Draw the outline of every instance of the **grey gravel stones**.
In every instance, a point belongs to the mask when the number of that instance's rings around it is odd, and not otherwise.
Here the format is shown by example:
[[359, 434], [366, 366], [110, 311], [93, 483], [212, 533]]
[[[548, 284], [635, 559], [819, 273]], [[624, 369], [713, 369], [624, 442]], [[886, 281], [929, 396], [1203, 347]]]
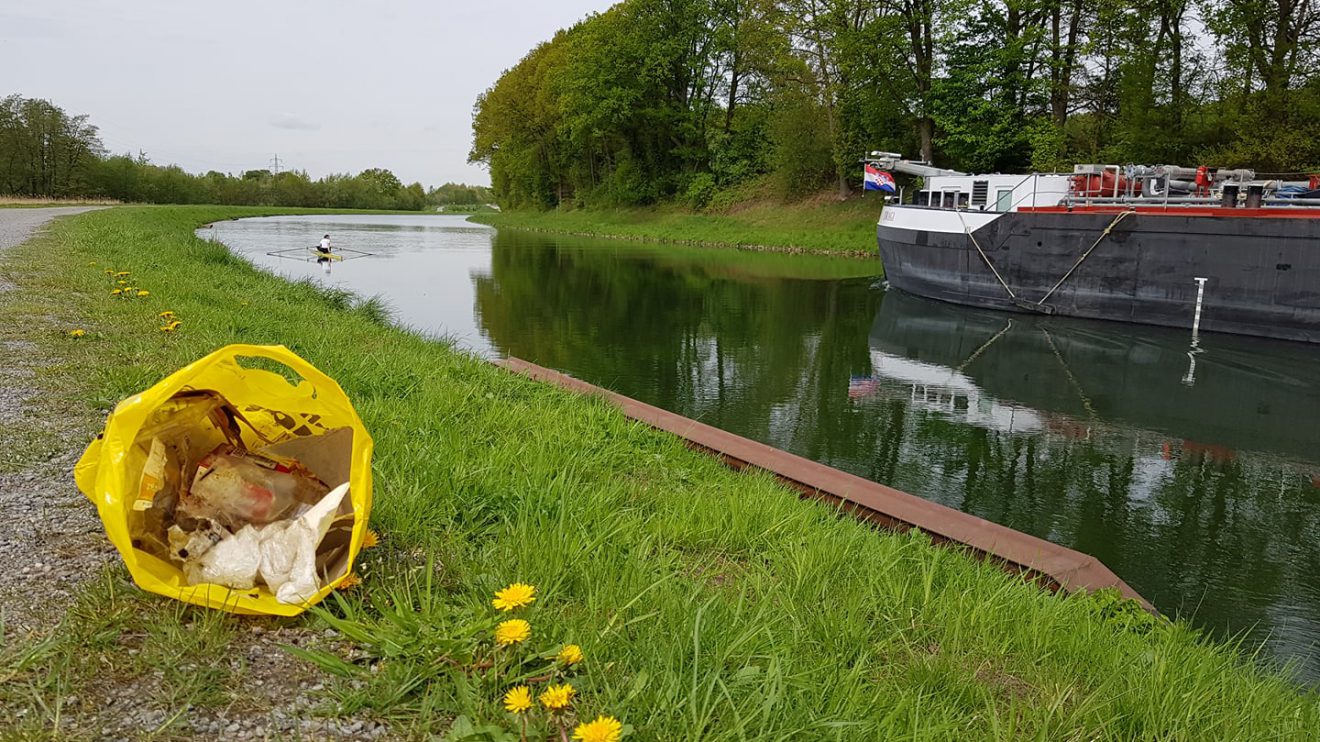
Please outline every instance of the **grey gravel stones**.
[[[82, 580], [95, 575], [114, 553], [104, 536], [94, 509], [73, 486], [71, 474], [86, 438], [85, 431], [69, 430], [69, 422], [53, 419], [45, 421], [60, 434], [63, 447], [24, 471], [0, 473], [0, 565], [0, 610], [4, 611], [7, 633], [20, 636], [55, 624], [63, 613], [62, 607]], [[28, 413], [32, 399], [38, 394], [34, 375], [43, 363], [34, 344], [20, 339], [0, 341], [0, 446], [6, 430]], [[0, 261], [6, 250], [26, 240], [53, 218], [92, 210], [86, 207], [62, 207], [54, 208], [0, 208]], [[0, 291], [12, 290], [13, 286], [0, 286]]]

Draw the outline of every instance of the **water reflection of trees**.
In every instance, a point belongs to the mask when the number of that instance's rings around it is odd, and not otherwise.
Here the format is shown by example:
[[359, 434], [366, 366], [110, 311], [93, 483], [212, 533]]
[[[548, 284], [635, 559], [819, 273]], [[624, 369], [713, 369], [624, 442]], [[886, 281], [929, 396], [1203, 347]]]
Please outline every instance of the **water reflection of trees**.
[[[611, 249], [559, 250], [551, 240], [528, 235], [502, 234], [495, 241], [490, 275], [475, 278], [479, 325], [499, 350], [592, 379], [625, 393], [719, 425], [737, 421], [744, 434], [765, 438], [791, 429], [804, 436], [798, 407], [834, 405], [840, 409], [815, 410], [811, 417], [834, 414], [845, 407], [848, 373], [869, 369], [866, 335], [876, 300], [865, 280], [841, 282], [731, 276], [723, 264], [672, 263]], [[824, 381], [830, 389], [803, 388]]]
[[[562, 249], [543, 237], [502, 235], [496, 239], [490, 275], [475, 278], [479, 323], [496, 348], [716, 425], [1096, 556], [1166, 612], [1195, 612], [1198, 623], [1219, 630], [1287, 633], [1288, 651], [1306, 653], [1303, 643], [1317, 639], [1316, 617], [1320, 615], [1319, 492], [1301, 472], [1259, 457], [1205, 449], [1103, 417], [1078, 420], [1041, 410], [1052, 430], [1023, 434], [970, 425], [957, 418], [912, 405], [901, 386], [862, 400], [849, 398], [849, 380], [871, 373], [872, 323], [883, 297], [862, 281], [812, 281], [744, 276], [722, 264], [656, 258], [610, 249]], [[1076, 395], [1033, 365], [1029, 381], [1039, 398], [1069, 399], [1068, 413], [1078, 414]], [[985, 339], [969, 338], [956, 349], [969, 355]], [[1320, 678], [1320, 666], [1311, 666], [1307, 674]]]
[[[1197, 623], [1219, 632], [1252, 631], [1254, 642], [1285, 629], [1293, 638], [1289, 651], [1305, 654], [1320, 635], [1320, 561], [1316, 548], [1320, 535], [1320, 494], [1305, 474], [1288, 466], [1239, 457], [1219, 458], [1201, 451], [1171, 451], [1168, 460], [1161, 455], [1161, 440], [1138, 432], [1105, 432], [1088, 440], [1070, 439], [1052, 433], [1016, 434], [959, 425], [933, 413], [919, 412], [901, 429], [906, 440], [894, 485], [988, 519], [1095, 555], [1166, 612], [1193, 616]], [[1320, 677], [1320, 663], [1309, 659], [1306, 674]], [[1278, 625], [1282, 615], [1290, 625]]]

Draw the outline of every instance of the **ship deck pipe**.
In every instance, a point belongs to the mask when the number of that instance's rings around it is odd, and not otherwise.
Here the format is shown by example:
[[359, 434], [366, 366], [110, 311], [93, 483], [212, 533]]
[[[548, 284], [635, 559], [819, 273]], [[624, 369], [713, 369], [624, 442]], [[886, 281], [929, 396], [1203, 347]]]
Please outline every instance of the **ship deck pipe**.
[[1190, 206], [1220, 204], [1220, 199], [1202, 197], [1190, 197], [1170, 198], [1166, 200], [1160, 200], [1140, 198], [1135, 199], [1107, 197], [1096, 197], [1094, 198], [1076, 199], [1068, 202], [1072, 205], [1085, 204], [1121, 204], [1144, 205], [1167, 205], [1174, 206], [1181, 205]]
[[[1154, 169], [1154, 175], [1171, 178], [1177, 180], [1195, 180], [1198, 168], [1191, 168], [1179, 166], [1159, 166]], [[1255, 180], [1255, 171], [1250, 169], [1219, 169], [1214, 172], [1216, 181], [1233, 180]]]
[[[1160, 177], [1152, 177], [1150, 181], [1149, 193], [1155, 196], [1163, 196], [1167, 192], [1190, 193], [1196, 188], [1193, 182], [1181, 180], [1172, 180]], [[1165, 185], [1166, 181], [1168, 185], [1166, 190]]]

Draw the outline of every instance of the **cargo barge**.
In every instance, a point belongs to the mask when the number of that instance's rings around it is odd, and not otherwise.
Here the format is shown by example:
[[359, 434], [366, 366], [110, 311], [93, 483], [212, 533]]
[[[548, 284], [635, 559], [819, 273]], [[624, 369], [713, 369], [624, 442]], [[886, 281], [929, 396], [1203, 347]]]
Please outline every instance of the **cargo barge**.
[[887, 204], [876, 227], [879, 250], [889, 284], [912, 294], [958, 304], [1002, 310], [1091, 318], [1207, 331], [1320, 343], [1320, 176], [1297, 181], [1257, 178], [1253, 171], [1159, 166], [1078, 165], [1073, 173], [972, 175], [938, 168], [889, 153], [872, 153], [867, 167], [922, 177], [909, 202]]

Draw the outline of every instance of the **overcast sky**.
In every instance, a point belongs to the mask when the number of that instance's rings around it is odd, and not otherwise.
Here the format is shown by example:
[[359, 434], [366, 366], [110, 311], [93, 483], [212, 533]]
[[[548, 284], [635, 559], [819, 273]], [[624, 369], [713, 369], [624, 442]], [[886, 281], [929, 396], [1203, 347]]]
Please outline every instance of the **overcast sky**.
[[314, 177], [375, 167], [388, 168], [405, 181], [489, 183], [485, 170], [467, 164], [472, 106], [477, 95], [539, 42], [590, 13], [608, 9], [611, 0], [397, 0], [377, 3], [346, 0], [228, 0], [216, 3], [191, 0], [0, 0], [0, 93], [50, 99], [70, 113], [89, 113], [107, 148], [115, 153], [145, 151], [154, 163], [177, 163], [189, 171], [238, 171], [268, 167], [277, 152], [283, 168], [305, 169]]

